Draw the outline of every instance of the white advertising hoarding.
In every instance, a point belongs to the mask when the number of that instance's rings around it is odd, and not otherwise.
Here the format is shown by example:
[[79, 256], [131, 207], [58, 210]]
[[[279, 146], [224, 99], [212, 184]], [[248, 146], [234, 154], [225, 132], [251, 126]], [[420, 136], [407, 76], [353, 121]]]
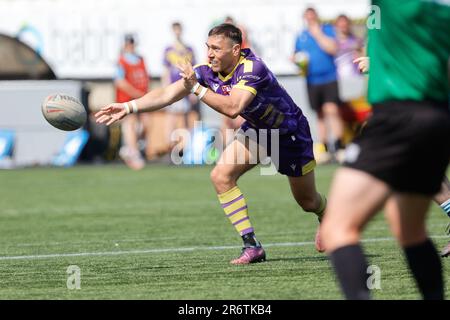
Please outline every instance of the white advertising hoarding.
[[296, 74], [296, 67], [289, 62], [289, 58], [292, 53], [296, 35], [302, 27], [302, 11], [312, 3], [322, 18], [331, 19], [342, 13], [348, 14], [351, 18], [363, 18], [369, 13], [369, 0], [318, 0], [314, 1], [294, 0], [190, 0], [94, 0], [0, 0], [0, 32], [12, 36], [16, 36], [37, 50], [48, 62], [59, 78], [74, 78], [85, 79], [113, 77], [116, 63], [124, 34], [133, 33], [137, 35], [139, 43], [138, 50], [145, 58], [150, 72], [153, 76], [160, 76], [162, 69], [162, 56], [164, 48], [172, 42], [171, 23], [178, 20], [184, 25], [184, 40], [193, 47], [199, 62], [205, 60], [205, 42], [208, 30], [215, 24], [222, 22], [226, 15], [231, 15], [248, 30], [249, 36], [257, 54], [261, 56], [276, 74]]

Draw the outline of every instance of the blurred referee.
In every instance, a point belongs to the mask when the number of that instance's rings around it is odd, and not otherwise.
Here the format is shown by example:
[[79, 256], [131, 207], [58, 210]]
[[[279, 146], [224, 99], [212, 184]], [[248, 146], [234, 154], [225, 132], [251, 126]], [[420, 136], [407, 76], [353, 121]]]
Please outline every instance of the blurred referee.
[[367, 264], [360, 243], [360, 234], [365, 225], [378, 211], [384, 207], [393, 231], [403, 250], [411, 272], [424, 299], [444, 299], [444, 293], [441, 262], [438, 254], [426, 231], [425, 225], [426, 215], [433, 195], [439, 191], [450, 157], [450, 134], [449, 85], [447, 73], [447, 65], [450, 54], [450, 38], [448, 30], [450, 23], [450, 0], [373, 0], [372, 4], [379, 7], [381, 14], [381, 29], [369, 29], [369, 56], [371, 60], [369, 83], [369, 100], [373, 105], [373, 115], [362, 133], [348, 149], [346, 155], [346, 166], [337, 172], [332, 185], [322, 230], [323, 240], [346, 299], [369, 299]]

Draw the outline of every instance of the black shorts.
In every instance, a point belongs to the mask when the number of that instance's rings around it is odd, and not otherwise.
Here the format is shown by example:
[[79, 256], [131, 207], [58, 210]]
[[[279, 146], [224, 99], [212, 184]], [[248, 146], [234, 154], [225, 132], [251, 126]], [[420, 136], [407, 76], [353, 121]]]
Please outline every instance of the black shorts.
[[338, 85], [337, 81], [333, 81], [328, 83], [316, 85], [312, 84], [308, 84], [307, 87], [310, 105], [313, 110], [317, 113], [319, 117], [323, 117], [323, 113], [322, 108], [324, 103], [329, 102], [335, 103], [339, 106], [339, 100]]
[[373, 106], [373, 115], [368, 121], [361, 134], [354, 142], [347, 147], [346, 153], [345, 166], [364, 171], [385, 182], [395, 191], [428, 195], [435, 195], [439, 190], [450, 159], [450, 111], [447, 103], [407, 101], [392, 101]]

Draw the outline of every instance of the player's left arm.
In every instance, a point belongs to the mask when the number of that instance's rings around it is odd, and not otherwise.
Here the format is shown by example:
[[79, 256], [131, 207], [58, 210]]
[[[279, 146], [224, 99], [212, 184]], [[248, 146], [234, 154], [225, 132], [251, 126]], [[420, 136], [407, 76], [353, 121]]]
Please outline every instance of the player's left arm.
[[[213, 109], [233, 119], [240, 115], [243, 110], [251, 103], [255, 96], [254, 94], [248, 91], [241, 89], [237, 88], [233, 88], [228, 96], [221, 95], [216, 93], [211, 90], [207, 89], [206, 93], [201, 100]], [[200, 90], [197, 90], [197, 96]]]
[[256, 95], [256, 90], [250, 87], [248, 89], [244, 86], [237, 85], [233, 88], [228, 96], [218, 94], [206, 88], [199, 85], [192, 66], [190, 63], [179, 64], [180, 74], [184, 80], [185, 88], [190, 91], [194, 88], [194, 92], [200, 99], [214, 110], [231, 118], [236, 118], [252, 101]]

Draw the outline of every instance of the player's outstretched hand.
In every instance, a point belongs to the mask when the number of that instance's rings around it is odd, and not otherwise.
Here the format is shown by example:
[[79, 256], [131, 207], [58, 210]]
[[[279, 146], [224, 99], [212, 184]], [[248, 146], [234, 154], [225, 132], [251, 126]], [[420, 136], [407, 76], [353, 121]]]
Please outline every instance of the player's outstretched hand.
[[185, 62], [181, 62], [177, 64], [178, 69], [182, 72], [179, 73], [180, 75], [183, 79], [185, 88], [190, 91], [194, 86], [197, 82], [197, 79], [192, 64], [188, 61], [186, 60]]
[[106, 123], [108, 126], [120, 120], [126, 116], [127, 115], [127, 111], [123, 103], [114, 103], [100, 109], [100, 111], [95, 114], [96, 122], [101, 124]]
[[370, 62], [369, 57], [359, 57], [353, 61], [353, 63], [358, 64], [358, 69], [359, 67], [360, 72], [365, 73], [369, 71], [370, 66]]

